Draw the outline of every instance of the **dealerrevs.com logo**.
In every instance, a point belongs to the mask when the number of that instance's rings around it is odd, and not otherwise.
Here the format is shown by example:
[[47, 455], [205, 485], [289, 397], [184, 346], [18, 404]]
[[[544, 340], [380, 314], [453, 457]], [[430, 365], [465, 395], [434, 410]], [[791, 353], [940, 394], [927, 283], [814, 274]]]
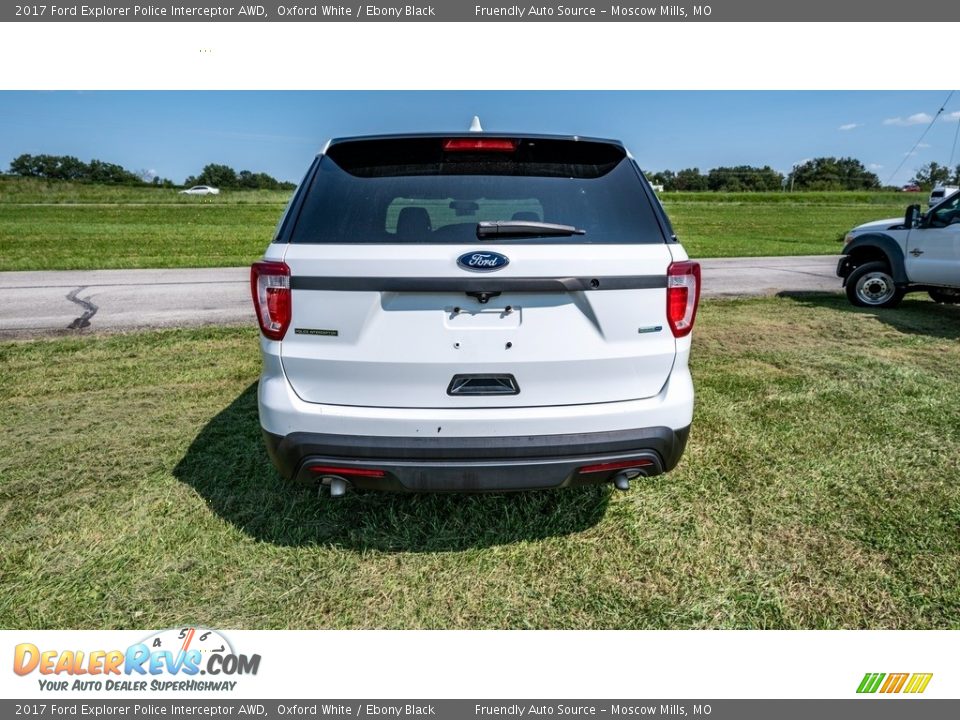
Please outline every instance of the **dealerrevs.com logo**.
[[262, 656], [237, 653], [228, 639], [218, 631], [196, 627], [188, 627], [161, 631], [122, 650], [106, 650], [46, 649], [31, 643], [21, 643], [15, 646], [13, 669], [16, 674], [24, 677], [36, 674], [40, 689], [46, 691], [117, 691], [122, 692], [165, 691], [233, 691], [237, 684], [236, 676], [257, 675]]

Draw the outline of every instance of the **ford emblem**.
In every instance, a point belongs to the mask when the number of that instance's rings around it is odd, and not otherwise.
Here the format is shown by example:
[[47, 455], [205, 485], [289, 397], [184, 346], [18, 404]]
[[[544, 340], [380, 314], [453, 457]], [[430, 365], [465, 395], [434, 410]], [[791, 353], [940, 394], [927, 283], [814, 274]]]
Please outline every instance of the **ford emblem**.
[[509, 259], [505, 256], [496, 252], [484, 251], [473, 251], [461, 255], [457, 260], [457, 264], [462, 268], [470, 271], [487, 272], [498, 270], [508, 265]]

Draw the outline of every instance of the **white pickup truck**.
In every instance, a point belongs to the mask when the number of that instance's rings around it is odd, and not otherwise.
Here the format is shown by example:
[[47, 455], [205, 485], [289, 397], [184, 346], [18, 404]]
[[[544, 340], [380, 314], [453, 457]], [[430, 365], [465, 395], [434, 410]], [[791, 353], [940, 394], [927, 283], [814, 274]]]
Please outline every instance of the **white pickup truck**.
[[847, 233], [837, 273], [842, 279], [849, 300], [856, 306], [891, 308], [898, 305], [907, 292], [926, 291], [935, 302], [960, 304], [960, 192], [954, 192], [922, 215], [918, 204], [909, 206], [904, 217], [875, 221], [858, 226]]

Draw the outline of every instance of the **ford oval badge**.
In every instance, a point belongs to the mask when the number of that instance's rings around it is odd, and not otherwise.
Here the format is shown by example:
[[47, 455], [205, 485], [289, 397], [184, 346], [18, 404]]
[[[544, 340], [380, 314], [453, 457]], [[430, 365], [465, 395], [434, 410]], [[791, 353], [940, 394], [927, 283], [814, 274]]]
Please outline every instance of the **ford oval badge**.
[[461, 255], [457, 260], [457, 264], [462, 268], [469, 271], [486, 272], [498, 270], [509, 264], [509, 259], [505, 256], [496, 252], [484, 251], [473, 251]]

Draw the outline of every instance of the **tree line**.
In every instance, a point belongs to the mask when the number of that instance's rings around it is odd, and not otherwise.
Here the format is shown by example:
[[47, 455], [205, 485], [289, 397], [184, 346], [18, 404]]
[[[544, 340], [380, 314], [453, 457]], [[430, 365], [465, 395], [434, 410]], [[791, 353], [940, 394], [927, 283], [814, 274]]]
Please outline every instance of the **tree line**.
[[[710, 191], [723, 192], [793, 190], [832, 191], [844, 190], [855, 191], [883, 189], [879, 177], [854, 158], [818, 157], [796, 165], [787, 176], [767, 166], [759, 167], [746, 165], [714, 168], [705, 173], [696, 167], [673, 171], [669, 170], [645, 173], [651, 183], [662, 186], [665, 191]], [[960, 185], [960, 164], [953, 169], [935, 162], [930, 162], [918, 169], [910, 182], [928, 190], [938, 184]]]
[[[704, 173], [698, 167], [645, 173], [649, 180], [667, 191], [708, 191], [725, 192], [795, 190], [876, 190], [882, 187], [878, 176], [854, 158], [821, 157], [808, 160], [795, 166], [789, 174], [785, 175], [768, 166], [758, 167], [746, 165], [713, 168]], [[296, 184], [278, 180], [266, 173], [243, 170], [238, 171], [224, 164], [207, 164], [198, 175], [188, 177], [180, 184], [147, 171], [131, 171], [119, 165], [95, 159], [85, 162], [73, 156], [21, 154], [10, 163], [9, 173], [17, 176], [91, 183], [172, 187], [208, 185], [224, 189], [249, 190], [293, 190]], [[960, 185], [960, 164], [952, 169], [931, 161], [917, 170], [911, 182], [926, 190], [938, 184]]]
[[233, 189], [292, 190], [297, 186], [293, 183], [279, 181], [265, 173], [254, 173], [248, 170], [242, 170], [238, 172], [226, 165], [220, 164], [207, 164], [199, 175], [187, 177], [183, 184], [187, 186], [200, 185], [208, 185], [220, 188]]
[[293, 190], [296, 184], [277, 180], [266, 173], [244, 170], [238, 171], [223, 164], [207, 164], [199, 175], [187, 177], [182, 184], [160, 177], [149, 171], [131, 171], [119, 165], [95, 159], [85, 162], [73, 156], [41, 155], [22, 154], [10, 162], [9, 173], [16, 176], [104, 184], [131, 185], [148, 185], [164, 187], [174, 187], [200, 185], [209, 185], [223, 189], [265, 190]]
[[786, 189], [801, 190], [863, 190], [878, 189], [882, 186], [876, 174], [870, 171], [858, 160], [850, 158], [822, 157], [808, 160], [793, 167], [792, 173], [785, 175], [768, 166], [758, 167], [746, 165], [714, 168], [705, 173], [696, 167], [683, 169], [675, 172], [670, 170], [647, 173], [648, 179], [668, 191], [705, 191], [728, 192], [751, 191], [760, 192]]

